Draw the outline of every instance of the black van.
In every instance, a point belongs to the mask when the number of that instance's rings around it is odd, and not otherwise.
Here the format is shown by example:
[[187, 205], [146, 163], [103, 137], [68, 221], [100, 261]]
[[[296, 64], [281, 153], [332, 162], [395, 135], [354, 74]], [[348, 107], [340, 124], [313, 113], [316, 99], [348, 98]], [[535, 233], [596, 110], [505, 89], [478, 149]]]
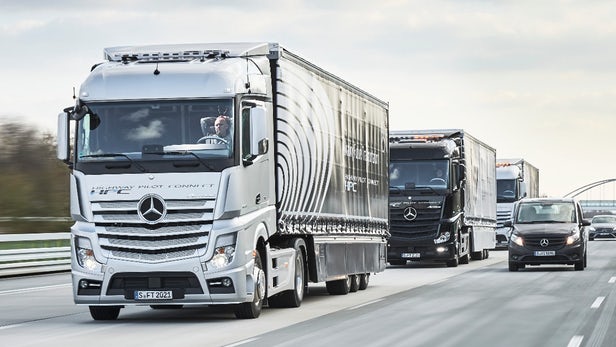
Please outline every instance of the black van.
[[508, 259], [509, 271], [516, 271], [523, 268], [527, 265], [556, 264], [574, 265], [575, 271], [583, 271], [587, 264], [587, 253], [588, 235], [585, 229], [591, 223], [583, 218], [582, 210], [579, 203], [573, 199], [565, 198], [537, 198], [533, 199], [524, 199], [515, 204], [512, 218], [503, 225], [513, 227], [508, 247], [509, 254]]

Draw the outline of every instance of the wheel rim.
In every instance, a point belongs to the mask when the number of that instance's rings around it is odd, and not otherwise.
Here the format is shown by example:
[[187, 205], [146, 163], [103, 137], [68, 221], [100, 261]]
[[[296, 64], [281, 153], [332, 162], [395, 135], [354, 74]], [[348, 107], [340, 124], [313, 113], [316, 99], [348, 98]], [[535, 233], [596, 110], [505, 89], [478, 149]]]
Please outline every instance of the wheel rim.
[[257, 299], [256, 303], [259, 303], [265, 296], [265, 282], [266, 284], [265, 276], [264, 272], [259, 266], [255, 265], [255, 278], [257, 279], [255, 296]]
[[[304, 288], [304, 277], [303, 260], [301, 254], [302, 253], [298, 253], [296, 257], [296, 260], [295, 265], [296, 267], [295, 286], [297, 296], [299, 299], [303, 298]], [[298, 252], [302, 252], [299, 249]]]

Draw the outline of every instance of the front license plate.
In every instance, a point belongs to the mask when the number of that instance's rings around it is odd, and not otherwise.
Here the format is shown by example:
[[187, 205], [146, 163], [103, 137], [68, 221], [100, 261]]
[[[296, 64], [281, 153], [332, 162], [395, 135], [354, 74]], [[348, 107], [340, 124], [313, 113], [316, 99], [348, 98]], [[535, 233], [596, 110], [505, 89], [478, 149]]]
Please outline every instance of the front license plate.
[[173, 299], [172, 291], [135, 291], [134, 294], [134, 299], [137, 300], [169, 300]]
[[555, 251], [535, 251], [534, 254], [536, 256], [553, 256], [555, 255]]
[[403, 258], [420, 258], [420, 253], [402, 253], [401, 256]]

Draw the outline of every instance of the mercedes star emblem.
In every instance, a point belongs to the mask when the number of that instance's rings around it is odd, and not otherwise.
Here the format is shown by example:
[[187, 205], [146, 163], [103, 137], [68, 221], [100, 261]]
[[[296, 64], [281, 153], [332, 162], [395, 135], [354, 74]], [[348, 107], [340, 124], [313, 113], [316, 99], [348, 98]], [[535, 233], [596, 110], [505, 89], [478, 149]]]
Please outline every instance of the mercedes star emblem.
[[140, 217], [144, 221], [149, 224], [154, 224], [159, 222], [165, 217], [167, 210], [164, 201], [159, 195], [150, 194], [143, 197], [140, 201], [138, 205], [138, 213]]
[[549, 240], [544, 238], [540, 240], [540, 246], [545, 247], [547, 247], [549, 244]]
[[404, 209], [403, 214], [404, 219], [405, 219], [408, 221], [412, 221], [416, 219], [417, 215], [417, 211], [415, 208], [411, 207], [408, 207]]

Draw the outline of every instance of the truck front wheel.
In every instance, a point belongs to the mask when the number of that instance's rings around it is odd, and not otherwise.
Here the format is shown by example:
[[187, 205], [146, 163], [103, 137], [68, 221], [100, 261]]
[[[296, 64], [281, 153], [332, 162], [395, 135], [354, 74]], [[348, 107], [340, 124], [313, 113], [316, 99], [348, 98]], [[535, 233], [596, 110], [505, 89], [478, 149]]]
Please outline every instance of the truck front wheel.
[[273, 296], [268, 299], [268, 303], [269, 307], [281, 308], [286, 307], [299, 307], [303, 299], [306, 284], [305, 277], [305, 264], [302, 250], [296, 242], [296, 246], [294, 286], [294, 290], [288, 290]]
[[116, 320], [118, 317], [122, 306], [89, 306], [89, 310], [91, 315], [94, 320]]
[[261, 258], [259, 253], [257, 250], [255, 257], [255, 262], [253, 270], [254, 284], [253, 301], [248, 303], [242, 303], [237, 305], [234, 310], [236, 318], [243, 319], [251, 319], [259, 317], [262, 309], [263, 301], [265, 296], [266, 280], [262, 265]]

